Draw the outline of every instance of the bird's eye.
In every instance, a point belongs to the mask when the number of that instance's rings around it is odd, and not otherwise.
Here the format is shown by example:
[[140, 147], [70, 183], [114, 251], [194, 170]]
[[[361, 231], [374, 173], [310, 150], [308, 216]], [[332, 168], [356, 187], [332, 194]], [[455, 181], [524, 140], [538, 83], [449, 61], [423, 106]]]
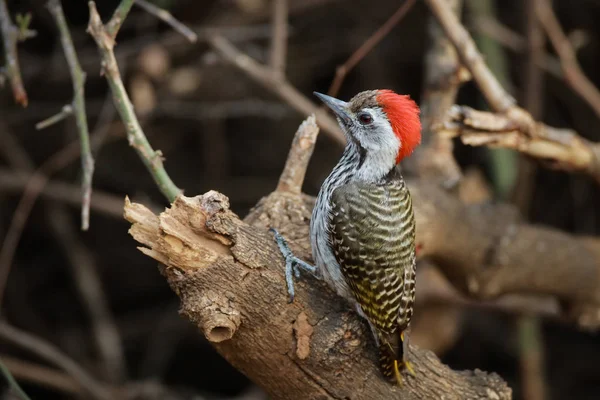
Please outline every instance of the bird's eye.
[[367, 112], [361, 112], [358, 116], [359, 121], [364, 125], [366, 125], [370, 124], [373, 120], [372, 115]]

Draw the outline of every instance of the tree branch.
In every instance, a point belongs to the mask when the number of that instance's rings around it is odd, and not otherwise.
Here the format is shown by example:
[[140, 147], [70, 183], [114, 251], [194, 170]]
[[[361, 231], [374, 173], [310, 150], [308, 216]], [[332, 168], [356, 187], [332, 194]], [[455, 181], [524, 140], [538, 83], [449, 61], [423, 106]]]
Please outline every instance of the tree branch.
[[93, 1], [89, 1], [90, 17], [88, 31], [97, 43], [103, 62], [104, 74], [112, 91], [114, 103], [126, 127], [129, 144], [135, 149], [153, 178], [160, 190], [171, 203], [181, 191], [173, 182], [164, 167], [161, 152], [153, 149], [147, 139], [141, 127], [123, 83], [114, 54], [114, 36], [110, 32], [116, 33], [128, 9], [126, 3], [130, 3], [134, 0], [123, 0], [106, 28], [102, 22]]
[[171, 13], [165, 10], [160, 8], [149, 2], [145, 0], [134, 0], [136, 4], [147, 12], [155, 16], [171, 26], [174, 30], [178, 32], [184, 36], [192, 43], [197, 42], [198, 38], [197, 34], [191, 29], [173, 17]]
[[442, 27], [446, 35], [455, 48], [464, 66], [468, 68], [473, 78], [476, 82], [488, 102], [495, 111], [505, 113], [515, 106], [515, 101], [509, 93], [505, 91], [501, 84], [489, 69], [468, 32], [453, 12], [446, 0], [425, 0], [438, 22]]
[[109, 400], [115, 398], [114, 394], [103, 385], [92, 377], [74, 361], [65, 355], [51, 344], [43, 340], [11, 326], [5, 322], [0, 322], [0, 337], [4, 340], [29, 351], [37, 355], [62, 369], [78, 381], [91, 398], [98, 400]]
[[571, 130], [554, 128], [538, 122], [535, 123], [533, 129], [526, 130], [511, 118], [504, 115], [480, 111], [464, 106], [455, 106], [450, 110], [449, 115], [450, 120], [436, 127], [440, 133], [448, 137], [460, 137], [463, 143], [475, 146], [487, 146], [513, 149], [543, 161], [548, 167], [570, 171], [576, 171], [588, 174], [600, 184], [600, 144], [591, 142], [581, 137]]
[[[407, 160], [409, 164], [415, 166], [419, 175], [428, 179], [434, 179], [441, 180], [444, 185], [451, 186], [459, 181], [461, 177], [461, 171], [454, 158], [452, 140], [438, 134], [433, 129], [437, 122], [444, 119], [447, 112], [454, 103], [460, 86], [465, 81], [470, 79], [470, 75], [460, 64], [456, 52], [435, 19], [431, 17], [428, 28], [431, 44], [426, 56], [426, 63], [425, 80], [421, 104], [422, 137], [422, 145], [417, 148], [414, 155]], [[460, 14], [462, 7], [462, 0], [449, 0], [450, 5], [455, 13]]]
[[[119, 5], [115, 10], [110, 20], [106, 25], [106, 34], [110, 37], [106, 39], [108, 40], [110, 38], [114, 42], [119, 31], [124, 21], [131, 9], [135, 0], [122, 0]], [[92, 1], [88, 2], [91, 11], [91, 3], [95, 3]]]
[[335, 97], [339, 91], [346, 76], [367, 54], [371, 52], [376, 45], [380, 43], [403, 18], [410, 10], [415, 3], [415, 0], [405, 0], [404, 2], [389, 19], [372, 34], [342, 65], [338, 66], [333, 80], [328, 91], [328, 94]]
[[79, 134], [79, 138], [81, 150], [81, 159], [83, 176], [82, 183], [82, 199], [81, 222], [81, 229], [85, 231], [89, 228], [90, 205], [92, 189], [92, 179], [94, 171], [94, 160], [91, 151], [85, 104], [85, 95], [84, 88], [86, 76], [79, 63], [60, 0], [50, 0], [47, 6], [55, 20], [60, 33], [61, 41], [64, 53], [68, 63], [73, 85], [74, 96], [72, 104], [72, 109], [74, 113]]
[[270, 68], [264, 66], [240, 51], [229, 41], [220, 35], [209, 36], [208, 41], [215, 50], [225, 59], [267, 89], [275, 93], [285, 101], [292, 107], [304, 115], [309, 115], [314, 114], [320, 126], [326, 134], [340, 144], [345, 144], [346, 140], [337, 123], [326, 111], [317, 107], [288, 82], [277, 77]]
[[273, 0], [272, 34], [271, 37], [270, 62], [270, 68], [280, 79], [285, 77], [286, 58], [287, 54], [288, 26], [288, 0]]
[[284, 169], [280, 177], [278, 185], [276, 190], [296, 194], [300, 194], [308, 165], [313, 152], [319, 130], [314, 115], [310, 115], [299, 127], [293, 139], [290, 151], [288, 155]]
[[[62, 202], [76, 206], [80, 205], [80, 190], [75, 186], [69, 183], [57, 181], [48, 180], [41, 178], [47, 181], [40, 194], [48, 199]], [[116, 218], [122, 218], [122, 198], [116, 195], [100, 191], [93, 191], [91, 199], [91, 209], [102, 214]], [[27, 187], [32, 179], [37, 179], [33, 173], [13, 172], [0, 167], [0, 193], [23, 192]]]
[[11, 85], [16, 103], [24, 107], [28, 106], [28, 97], [22, 81], [18, 58], [17, 45], [19, 38], [17, 27], [12, 23], [6, 3], [6, 0], [0, 0], [0, 30], [2, 35], [6, 65], [4, 71]]
[[[275, 192], [259, 203], [245, 221], [241, 221], [229, 208], [228, 198], [216, 192], [209, 193], [191, 199], [180, 195], [168, 210], [157, 216], [141, 205], [126, 201], [125, 218], [133, 224], [129, 233], [144, 246], [139, 250], [165, 265], [160, 269], [182, 302], [181, 312], [198, 326], [207, 338], [227, 360], [275, 398], [282, 399], [314, 398], [327, 399], [405, 399], [441, 398], [466, 400], [484, 398], [511, 399], [511, 391], [497, 375], [480, 372], [456, 372], [443, 365], [433, 353], [410, 346], [409, 357], [414, 365], [417, 378], [407, 377], [403, 388], [398, 388], [383, 379], [378, 369], [377, 354], [369, 329], [353, 312], [349, 312], [350, 307], [318, 281], [307, 278], [296, 284], [296, 301], [288, 305], [282, 257], [265, 224], [275, 226], [283, 232], [298, 231], [305, 246], [307, 239], [310, 205], [296, 196], [283, 192]], [[309, 253], [302, 251], [297, 254], [306, 259]], [[273, 207], [287, 203], [285, 210]], [[293, 242], [294, 250], [298, 250], [297, 243]]]
[[463, 64], [468, 68], [483, 94], [493, 109], [499, 113], [497, 115], [473, 110], [467, 107], [454, 107], [450, 112], [451, 123], [439, 124], [444, 129], [452, 132], [450, 136], [461, 135], [463, 142], [474, 145], [484, 145], [512, 148], [538, 158], [551, 160], [550, 166], [571, 171], [575, 170], [587, 173], [600, 183], [600, 145], [591, 143], [569, 130], [553, 128], [535, 121], [531, 114], [516, 105], [514, 100], [504, 89], [488, 68], [469, 34], [444, 0], [425, 0], [454, 46]]
[[541, 0], [536, 3], [536, 10], [537, 16], [558, 55], [565, 80], [572, 88], [577, 93], [585, 100], [594, 111], [596, 115], [600, 118], [600, 91], [587, 77], [578, 63], [575, 51], [569, 39], [564, 32], [561, 27], [557, 17], [553, 11], [551, 2], [547, 0]]

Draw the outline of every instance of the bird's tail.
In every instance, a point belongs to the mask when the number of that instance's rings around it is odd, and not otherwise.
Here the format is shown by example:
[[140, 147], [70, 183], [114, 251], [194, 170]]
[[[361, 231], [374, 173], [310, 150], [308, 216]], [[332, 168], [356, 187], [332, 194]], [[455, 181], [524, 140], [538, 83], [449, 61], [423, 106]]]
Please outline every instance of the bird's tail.
[[405, 359], [404, 348], [404, 333], [397, 331], [389, 334], [379, 334], [379, 341], [380, 364], [383, 374], [391, 380], [401, 386], [402, 384], [402, 378], [401, 373], [405, 370], [414, 375], [411, 364]]

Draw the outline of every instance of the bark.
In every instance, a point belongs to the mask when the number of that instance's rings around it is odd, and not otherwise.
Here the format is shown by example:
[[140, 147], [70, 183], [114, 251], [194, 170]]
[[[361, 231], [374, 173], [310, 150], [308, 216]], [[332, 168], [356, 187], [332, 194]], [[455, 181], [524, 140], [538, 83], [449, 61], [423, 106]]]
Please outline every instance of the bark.
[[144, 246], [139, 249], [161, 263], [161, 271], [181, 300], [181, 313], [194, 322], [225, 359], [277, 399], [511, 399], [511, 390], [499, 376], [478, 371], [456, 372], [442, 364], [432, 352], [410, 346], [409, 356], [415, 367], [416, 378], [405, 376], [405, 386], [399, 388], [385, 381], [378, 370], [377, 355], [368, 327], [355, 315], [350, 306], [330, 291], [322, 282], [305, 275], [297, 281], [295, 302], [289, 305], [284, 276], [283, 259], [266, 227], [274, 226], [290, 239], [290, 244], [300, 257], [309, 260], [308, 225], [313, 198], [276, 191], [260, 202], [243, 222], [230, 210], [228, 199], [222, 194], [213, 191], [190, 199], [180, 195], [169, 209], [157, 216], [142, 205], [126, 202], [125, 218], [133, 224], [129, 233]]

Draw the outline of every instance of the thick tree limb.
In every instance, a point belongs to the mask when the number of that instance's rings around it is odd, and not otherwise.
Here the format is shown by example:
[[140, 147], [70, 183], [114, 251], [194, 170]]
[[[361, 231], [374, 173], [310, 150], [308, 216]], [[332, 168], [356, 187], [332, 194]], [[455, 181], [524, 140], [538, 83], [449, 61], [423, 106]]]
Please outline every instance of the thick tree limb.
[[431, 258], [456, 287], [469, 296], [479, 299], [493, 299], [505, 294], [513, 293], [554, 296], [561, 303], [565, 317], [575, 320], [581, 327], [596, 329], [600, 326], [600, 239], [573, 236], [554, 229], [528, 224], [521, 221], [515, 208], [505, 205], [474, 205], [466, 206], [457, 198], [447, 195], [442, 189], [420, 182], [411, 182], [410, 186], [417, 223], [417, 242], [422, 245], [421, 256]]
[[182, 313], [198, 326], [207, 338], [228, 361], [277, 399], [438, 399], [511, 399], [511, 391], [497, 375], [480, 372], [456, 372], [443, 365], [431, 352], [411, 347], [409, 356], [415, 367], [417, 378], [407, 377], [405, 387], [399, 389], [384, 380], [378, 372], [376, 350], [370, 338], [369, 330], [340, 298], [331, 293], [322, 283], [306, 277], [296, 284], [296, 301], [288, 305], [282, 257], [264, 224], [271, 224], [286, 234], [291, 231], [301, 232], [304, 251], [297, 253], [307, 259], [307, 239], [310, 204], [289, 193], [276, 192], [261, 201], [244, 222], [229, 210], [229, 200], [219, 193], [212, 191], [194, 198], [179, 196], [170, 209], [157, 216], [143, 206], [126, 201], [125, 216], [133, 225], [129, 233], [144, 246], [140, 250], [163, 264], [162, 272], [182, 302]]

